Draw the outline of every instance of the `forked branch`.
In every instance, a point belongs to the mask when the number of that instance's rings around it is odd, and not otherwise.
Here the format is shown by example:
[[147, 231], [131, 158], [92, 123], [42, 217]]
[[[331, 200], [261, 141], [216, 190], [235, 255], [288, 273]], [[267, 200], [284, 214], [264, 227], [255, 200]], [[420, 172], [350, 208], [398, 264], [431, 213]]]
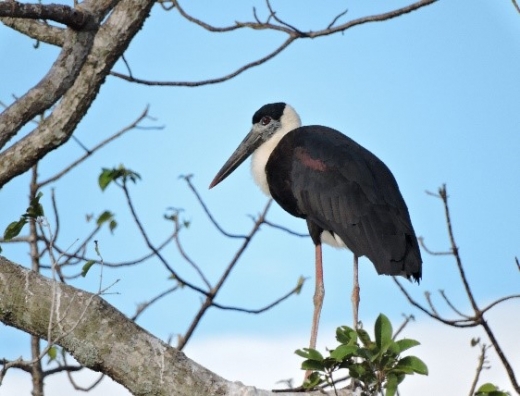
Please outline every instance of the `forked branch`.
[[[506, 371], [512, 385], [516, 392], [520, 393], [520, 386], [517, 380], [513, 369], [489, 324], [484, 317], [484, 314], [502, 302], [517, 298], [520, 298], [520, 295], [511, 295], [499, 298], [484, 308], [480, 308], [467, 278], [455, 239], [450, 211], [448, 203], [448, 193], [445, 185], [443, 185], [436, 194], [428, 193], [442, 200], [444, 208], [445, 216], [450, 244], [450, 248], [448, 253], [442, 253], [443, 255], [448, 254], [453, 255], [467, 297], [473, 310], [472, 314], [465, 314], [454, 305], [442, 290], [441, 295], [446, 303], [454, 312], [459, 317], [455, 319], [448, 319], [439, 314], [430, 297], [430, 293], [426, 292], [426, 298], [428, 306], [423, 305], [413, 298], [411, 296], [397, 279], [393, 279], [411, 304], [425, 313], [430, 317], [444, 324], [454, 327], [460, 328], [481, 326], [483, 329]], [[485, 349], [483, 349], [481, 355], [482, 363], [485, 358]], [[476, 382], [472, 388], [476, 387]]]

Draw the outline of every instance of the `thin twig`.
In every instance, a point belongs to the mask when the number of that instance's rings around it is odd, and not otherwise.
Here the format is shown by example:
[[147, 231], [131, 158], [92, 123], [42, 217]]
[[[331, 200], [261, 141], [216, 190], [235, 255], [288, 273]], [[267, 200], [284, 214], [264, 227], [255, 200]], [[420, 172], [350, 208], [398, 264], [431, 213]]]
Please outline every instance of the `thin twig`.
[[[148, 114], [149, 106], [146, 106], [143, 112], [138, 116], [136, 120], [126, 127], [122, 129], [106, 139], [102, 141], [95, 146], [91, 149], [86, 151], [86, 153], [61, 171], [53, 176], [45, 180], [38, 183], [38, 187], [40, 188], [48, 184], [57, 180], [73, 169], [84, 161], [100, 149], [107, 145], [109, 143], [118, 138], [127, 132], [136, 129], [140, 129], [139, 125], [145, 118], [150, 118]], [[155, 127], [151, 127], [146, 129], [155, 129], [160, 130], [164, 128], [160, 126]]]
[[504, 297], [498, 299], [490, 304], [486, 307], [482, 309], [482, 313], [484, 313], [486, 312], [497, 305], [505, 301], [512, 299], [520, 298], [520, 294], [518, 295], [511, 295]]
[[469, 316], [464, 314], [454, 306], [451, 301], [446, 295], [444, 290], [439, 290], [439, 292], [445, 301], [448, 306], [457, 314], [462, 317], [467, 318], [465, 319], [470, 319], [470, 317]]
[[170, 265], [155, 246], [151, 242], [146, 231], [139, 218], [136, 211], [127, 186], [126, 181], [124, 181], [121, 186], [123, 190], [125, 197], [133, 219], [137, 226], [145, 242], [148, 247], [165, 267], [178, 282], [183, 285], [202, 294], [207, 297], [210, 295], [208, 292], [197, 286], [187, 281], [178, 274]]
[[344, 9], [346, 10], [342, 12], [335, 16], [332, 21], [331, 21], [327, 27], [327, 29], [331, 29], [340, 18], [347, 14], [348, 10], [349, 9]]
[[413, 314], [407, 315], [403, 314], [404, 320], [397, 330], [395, 332], [392, 338], [394, 340], [396, 340], [397, 337], [411, 321], [415, 321], [415, 318]]
[[259, 314], [265, 312], [284, 301], [292, 295], [295, 294], [299, 294], [304, 283], [307, 278], [300, 277], [296, 286], [291, 290], [283, 296], [266, 306], [262, 308], [256, 309], [249, 309], [231, 306], [226, 306], [212, 301], [212, 306], [224, 310], [229, 310], [247, 313], [254, 314]]
[[[234, 78], [245, 71], [262, 64], [270, 60], [280, 53], [297, 39], [322, 37], [345, 31], [355, 26], [369, 23], [389, 20], [417, 10], [424, 7], [432, 4], [439, 0], [422, 0], [401, 8], [392, 11], [356, 19], [334, 27], [333, 24], [343, 13], [336, 16], [330, 24], [324, 29], [313, 31], [303, 31], [282, 20], [277, 17], [268, 0], [266, 0], [267, 6], [269, 10], [269, 16], [266, 22], [260, 22], [255, 9], [253, 9], [255, 22], [237, 22], [233, 25], [225, 27], [216, 27], [190, 15], [182, 8], [176, 0], [171, 1], [181, 15], [189, 21], [211, 32], [229, 32], [243, 28], [248, 28], [256, 30], [268, 30], [281, 32], [287, 34], [288, 38], [277, 48], [267, 55], [255, 61], [248, 63], [234, 71], [221, 77], [193, 82], [185, 81], [155, 81], [136, 78], [130, 75], [126, 75], [112, 71], [110, 75], [135, 83], [157, 86], [176, 86], [193, 87], [219, 83]], [[271, 23], [272, 19], [279, 24]]]
[[191, 337], [195, 329], [203, 316], [212, 305], [214, 300], [221, 289], [224, 283], [242, 255], [249, 245], [253, 237], [259, 230], [263, 222], [273, 200], [269, 200], [266, 204], [263, 211], [253, 226], [251, 230], [234, 256], [225, 270], [220, 279], [207, 295], [205, 300], [199, 310], [196, 314], [184, 336], [179, 337], [179, 341], [177, 347], [180, 351], [184, 348]]
[[164, 297], [174, 292], [179, 289], [180, 285], [175, 285], [174, 287], [170, 288], [163, 292], [159, 294], [155, 297], [146, 302], [139, 304], [136, 310], [136, 312], [130, 319], [134, 321], [148, 308], [154, 303]]
[[196, 87], [206, 85], [217, 84], [231, 79], [252, 68], [262, 65], [279, 54], [293, 42], [297, 37], [289, 37], [280, 45], [274, 50], [265, 56], [254, 61], [248, 63], [228, 74], [221, 77], [192, 82], [186, 81], [155, 81], [137, 78], [113, 71], [110, 72], [110, 75], [120, 78], [129, 82], [151, 86], [187, 87]]
[[486, 361], [486, 352], [488, 348], [485, 343], [481, 345], [480, 352], [475, 376], [474, 378], [470, 389], [469, 396], [474, 396], [480, 375], [483, 370], [485, 366], [484, 365]]
[[480, 310], [475, 300], [465, 273], [459, 253], [459, 250], [456, 244], [452, 224], [451, 217], [448, 204], [448, 195], [445, 183], [439, 190], [439, 194], [442, 200], [444, 206], [446, 222], [448, 230], [448, 234], [450, 241], [452, 251], [456, 261], [457, 267], [467, 295], [468, 299], [469, 299], [475, 313], [480, 313]]
[[265, 220], [264, 224], [271, 227], [285, 232], [291, 235], [298, 237], [304, 237], [306, 238], [311, 236], [307, 233], [305, 234], [299, 233], [289, 229], [289, 228], [276, 224], [273, 223], [267, 220]]
[[401, 291], [405, 296], [410, 304], [417, 308], [433, 319], [445, 324], [455, 327], [465, 328], [478, 326], [478, 324], [471, 320], [463, 319], [465, 320], [449, 320], [442, 317], [431, 312], [412, 298], [410, 295], [398, 280], [393, 276], [394, 283], [395, 282]]
[[512, 295], [501, 298], [488, 305], [484, 310], [479, 308], [473, 294], [466, 276], [455, 240], [450, 212], [448, 202], [448, 196], [445, 184], [438, 190], [438, 194], [428, 193], [441, 199], [443, 203], [451, 249], [467, 296], [474, 312], [473, 316], [464, 315], [457, 310], [453, 306], [442, 292], [441, 293], [450, 307], [464, 319], [452, 320], [447, 320], [443, 318], [436, 312], [428, 295], [427, 300], [430, 307], [431, 311], [418, 304], [409, 294], [394, 276], [394, 280], [409, 302], [432, 318], [445, 324], [456, 327], [469, 327], [482, 326], [487, 336], [498, 355], [501, 362], [505, 369], [515, 391], [520, 394], [520, 386], [517, 380], [514, 372], [491, 328], [483, 316], [485, 312], [500, 303], [507, 300], [520, 297], [520, 295]]
[[417, 237], [418, 241], [421, 246], [428, 254], [433, 255], [441, 256], [442, 255], [453, 255], [453, 252], [449, 251], [443, 252], [436, 252], [431, 250], [425, 245], [424, 238], [422, 237]]
[[192, 183], [191, 180], [192, 175], [188, 175], [186, 176], [182, 176], [188, 185], [188, 186], [195, 196], [197, 200], [201, 206], [211, 222], [217, 229], [220, 233], [227, 237], [232, 238], [244, 239], [248, 236], [239, 234], [232, 234], [225, 231], [219, 224], [215, 219], [209, 210], [207, 206], [201, 197], [197, 190]]
[[208, 289], [211, 289], [211, 285], [209, 281], [206, 277], [203, 272], [197, 264], [189, 257], [187, 253], [184, 249], [180, 241], [180, 231], [182, 227], [179, 223], [179, 215], [178, 213], [171, 217], [175, 226], [174, 233], [174, 240], [177, 248], [179, 252], [184, 259], [197, 273], [201, 279]]
[[517, 1], [516, 0], [512, 0], [512, 2], [518, 13], [520, 13], [520, 7]]

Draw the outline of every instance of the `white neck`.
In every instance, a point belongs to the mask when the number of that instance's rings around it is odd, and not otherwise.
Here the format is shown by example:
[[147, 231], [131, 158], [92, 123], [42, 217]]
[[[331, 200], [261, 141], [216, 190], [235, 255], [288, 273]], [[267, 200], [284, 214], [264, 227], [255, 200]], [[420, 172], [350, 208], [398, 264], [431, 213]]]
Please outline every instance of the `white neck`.
[[273, 150], [287, 133], [301, 126], [300, 118], [293, 108], [286, 104], [283, 114], [280, 120], [281, 126], [270, 139], [265, 142], [252, 154], [251, 169], [255, 182], [267, 196], [271, 196], [266, 177], [265, 168], [268, 160]]

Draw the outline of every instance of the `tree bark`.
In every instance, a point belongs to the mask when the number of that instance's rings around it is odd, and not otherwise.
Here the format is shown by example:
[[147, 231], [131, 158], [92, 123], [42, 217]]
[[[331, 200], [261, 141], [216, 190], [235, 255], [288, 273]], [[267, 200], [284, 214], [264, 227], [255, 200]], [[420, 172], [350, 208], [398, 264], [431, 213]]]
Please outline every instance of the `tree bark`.
[[89, 109], [106, 77], [115, 63], [121, 56], [142, 26], [155, 2], [151, 0], [123, 0], [114, 5], [112, 0], [84, 2], [94, 16], [93, 20], [100, 20], [111, 10], [107, 20], [98, 29], [89, 24], [83, 31], [66, 30], [63, 48], [60, 55], [47, 75], [35, 86], [0, 115], [0, 147], [6, 144], [28, 121], [55, 104], [51, 113], [32, 132], [0, 154], [0, 188], [12, 179], [28, 170], [31, 166], [51, 151], [63, 145], [71, 136], [79, 122]]
[[[5, 324], [19, 329], [61, 346], [71, 354], [79, 363], [92, 370], [102, 372], [125, 387], [134, 395], [169, 395], [189, 396], [198, 395], [255, 395], [259, 396], [272, 395], [272, 392], [228, 381], [191, 360], [183, 353], [156, 338], [122, 314], [99, 296], [52, 280], [8, 260], [0, 255], [0, 320]], [[346, 396], [352, 394], [343, 389], [338, 394]], [[284, 395], [302, 395], [306, 393], [284, 393]], [[319, 391], [306, 394], [324, 394]]]

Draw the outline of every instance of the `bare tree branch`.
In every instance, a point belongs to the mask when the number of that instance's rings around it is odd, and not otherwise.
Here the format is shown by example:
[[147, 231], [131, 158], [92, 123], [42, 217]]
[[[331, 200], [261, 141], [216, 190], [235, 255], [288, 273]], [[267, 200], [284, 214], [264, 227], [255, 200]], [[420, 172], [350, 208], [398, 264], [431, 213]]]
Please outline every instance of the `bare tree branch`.
[[207, 297], [211, 294], [199, 287], [188, 281], [179, 275], [167, 261], [153, 244], [149, 238], [147, 233], [138, 216], [132, 201], [126, 182], [123, 182], [122, 186], [121, 186], [125, 195], [129, 209], [130, 209], [132, 217], [138, 228], [145, 242], [148, 247], [160, 261], [164, 266], [178, 282], [202, 294]]
[[29, 19], [51, 20], [66, 25], [75, 30], [80, 30], [86, 26], [92, 17], [91, 14], [79, 8], [73, 8], [65, 5], [55, 4], [37, 4], [21, 3], [14, 0], [0, 2], [0, 17], [7, 17]]
[[241, 246], [235, 254], [233, 258], [217, 283], [206, 296], [206, 298], [183, 337], [179, 337], [179, 342], [177, 348], [181, 350], [184, 348], [191, 337], [195, 329], [203, 316], [212, 305], [214, 300], [224, 283], [251, 241], [252, 237], [258, 232], [269, 209], [272, 202], [270, 199], [265, 206], [264, 209], [257, 220], [254, 224], [250, 232], [245, 239]]
[[0, 17], [0, 21], [6, 25], [23, 34], [38, 41], [61, 47], [65, 44], [65, 29], [60, 28], [53, 26], [34, 20], [27, 20], [15, 18]]
[[[368, 23], [383, 21], [398, 17], [434, 3], [439, 0], [422, 0], [401, 8], [388, 12], [356, 19], [334, 27], [335, 22], [346, 12], [339, 13], [325, 29], [313, 31], [302, 31], [277, 17], [275, 12], [267, 0], [267, 4], [270, 14], [266, 22], [260, 22], [255, 12], [255, 22], [237, 22], [233, 25], [225, 27], [216, 27], [190, 15], [180, 6], [177, 0], [173, 0], [172, 3], [182, 16], [189, 21], [211, 32], [229, 32], [243, 28], [248, 28], [256, 30], [267, 30], [278, 31], [288, 35], [287, 39], [277, 48], [269, 54], [255, 61], [248, 63], [234, 71], [221, 77], [216, 78], [190, 82], [186, 81], [155, 81], [137, 78], [132, 76], [112, 71], [111, 75], [125, 80], [130, 82], [152, 86], [178, 86], [193, 87], [219, 83], [233, 78], [247, 70], [260, 65], [270, 60], [280, 53], [297, 39], [307, 38], [311, 39], [326, 36], [340, 32], [343, 32], [355, 26]], [[279, 24], [274, 24], [269, 21], [272, 19]]]
[[267, 311], [284, 301], [292, 295], [295, 294], [299, 294], [304, 283], [307, 278], [301, 277], [298, 280], [297, 284], [294, 288], [284, 295], [273, 302], [262, 308], [256, 309], [249, 309], [231, 306], [226, 306], [212, 301], [212, 306], [224, 310], [229, 310], [247, 313], [254, 314], [259, 314]]
[[189, 87], [196, 87], [200, 86], [220, 83], [229, 80], [254, 67], [259, 66], [275, 57], [291, 44], [297, 38], [293, 37], [288, 37], [283, 43], [270, 53], [256, 61], [250, 62], [230, 73], [224, 76], [216, 78], [192, 82], [182, 81], [178, 82], [166, 81], [154, 81], [128, 76], [114, 71], [110, 71], [110, 75], [123, 79], [130, 82], [151, 86]]
[[192, 175], [188, 175], [186, 176], [182, 176], [187, 183], [190, 189], [194, 194], [196, 198], [213, 225], [225, 236], [231, 238], [235, 238], [244, 239], [248, 237], [246, 235], [234, 234], [229, 233], [222, 229], [222, 227], [218, 224], [202, 199], [200, 195], [192, 183], [191, 180]]
[[500, 303], [507, 300], [520, 297], [520, 295], [512, 295], [501, 298], [488, 305], [484, 310], [479, 307], [470, 286], [464, 270], [458, 248], [455, 241], [448, 201], [448, 194], [445, 184], [438, 190], [438, 194], [428, 193], [430, 195], [438, 197], [442, 202], [444, 207], [446, 224], [450, 241], [451, 253], [455, 260], [463, 286], [473, 311], [473, 315], [467, 315], [457, 310], [443, 292], [440, 293], [450, 308], [454, 310], [462, 319], [451, 320], [445, 319], [436, 311], [428, 293], [426, 293], [426, 299], [431, 309], [426, 308], [413, 299], [394, 276], [394, 280], [409, 302], [432, 318], [450, 326], [457, 327], [469, 327], [482, 326], [491, 344], [494, 348], [500, 360], [506, 371], [512, 385], [515, 390], [520, 394], [520, 386], [516, 378], [515, 373], [496, 338], [494, 333], [484, 317], [484, 313]]
[[517, 1], [518, 0], [512, 0], [512, 2], [514, 6], [518, 13], [519, 12], [520, 14], [520, 7]]
[[469, 394], [469, 396], [474, 396], [480, 375], [483, 370], [485, 366], [484, 365], [486, 361], [486, 352], [488, 348], [486, 344], [482, 344], [480, 348], [480, 352], [475, 376], [472, 383]]
[[[92, 370], [104, 373], [136, 395], [152, 394], [157, 396], [186, 395], [211, 395], [234, 396], [249, 394], [259, 396], [269, 396], [271, 392], [245, 386], [239, 383], [227, 381], [186, 357], [183, 353], [157, 339], [130, 320], [97, 295], [55, 282], [36, 273], [11, 262], [0, 256], [0, 321], [10, 326], [18, 328], [41, 337], [46, 337], [49, 319], [51, 293], [54, 287], [60, 296], [61, 305], [55, 306], [56, 316], [62, 318], [61, 327], [68, 336], [63, 337], [63, 330], [55, 326], [52, 335], [60, 346], [69, 352], [79, 363]], [[340, 395], [352, 395], [351, 391], [341, 390]], [[287, 396], [297, 396], [301, 393], [287, 393]], [[308, 395], [320, 395], [320, 392], [309, 392]], [[27, 288], [32, 293], [26, 293]]]
[[[140, 129], [140, 124], [144, 119], [149, 118], [149, 106], [146, 106], [143, 112], [132, 123], [114, 134], [106, 139], [105, 139], [92, 148], [87, 150], [85, 154], [58, 173], [44, 181], [40, 181], [39, 184], [40, 188], [44, 186], [57, 180], [80, 164], [99, 150], [108, 144], [121, 136], [127, 132], [136, 129]], [[157, 126], [152, 128], [159, 130], [164, 127]]]
[[155, 297], [146, 302], [139, 304], [136, 310], [136, 312], [130, 319], [133, 321], [137, 320], [138, 317], [148, 308], [153, 304], [164, 297], [174, 292], [179, 289], [180, 285], [177, 285], [159, 294]]
[[[75, 32], [71, 30], [66, 31], [67, 38], [61, 54], [51, 71], [43, 81], [49, 82], [46, 86], [42, 86], [42, 82], [30, 91], [0, 115], [0, 141], [2, 146], [20, 129], [23, 124], [53, 104], [62, 95], [60, 102], [55, 106], [51, 114], [34, 130], [27, 136], [0, 154], [0, 187], [16, 176], [26, 171], [38, 160], [67, 141], [93, 101], [108, 73], [140, 28], [154, 3], [154, 0], [105, 0], [95, 1], [91, 0], [85, 3], [93, 9], [92, 14], [103, 17], [113, 5], [113, 11], [107, 18], [100, 31]], [[49, 75], [58, 71], [63, 72], [49, 80]], [[89, 49], [89, 62], [84, 62]], [[78, 58], [76, 62], [72, 62], [72, 57]], [[94, 44], [94, 34], [98, 37]], [[117, 40], [105, 38], [117, 37]]]
[[[65, 34], [65, 42], [62, 50], [59, 56], [47, 74], [39, 83], [11, 105], [0, 115], [0, 149], [17, 133], [19, 129], [29, 121], [49, 108], [73, 85], [86, 59], [89, 51], [94, 41], [95, 30], [76, 32], [72, 30], [68, 30]], [[1, 2], [0, 4], [6, 4], [5, 2]]]

